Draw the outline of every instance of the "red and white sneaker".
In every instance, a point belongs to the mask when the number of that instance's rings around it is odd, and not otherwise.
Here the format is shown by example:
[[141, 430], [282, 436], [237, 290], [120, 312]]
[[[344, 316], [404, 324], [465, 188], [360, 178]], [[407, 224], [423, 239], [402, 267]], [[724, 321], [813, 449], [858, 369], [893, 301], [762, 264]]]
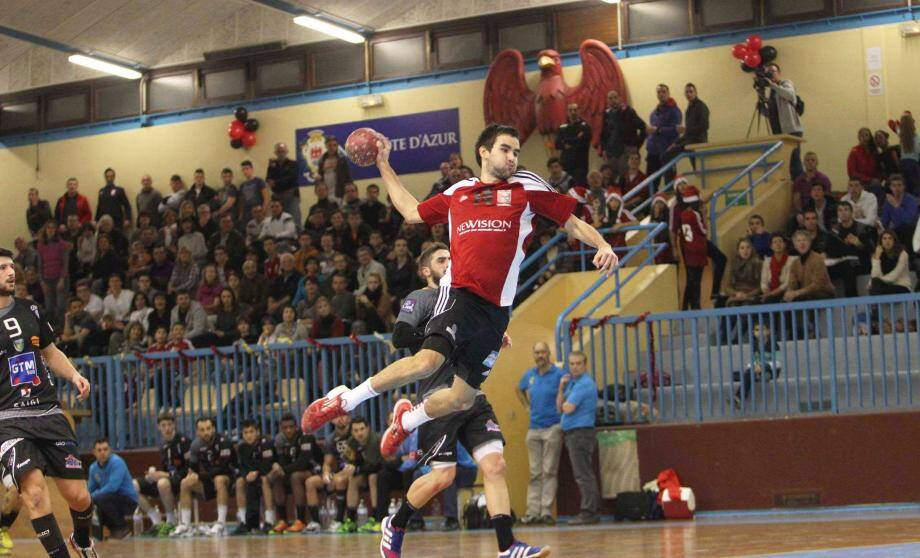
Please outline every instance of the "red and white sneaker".
[[393, 411], [393, 418], [392, 422], [382, 436], [380, 446], [382, 456], [386, 459], [391, 459], [397, 452], [402, 443], [411, 433], [402, 427], [402, 418], [405, 413], [413, 409], [412, 402], [407, 399], [401, 399], [395, 403]]
[[323, 397], [310, 404], [303, 414], [301, 422], [301, 427], [304, 432], [309, 433], [315, 432], [324, 425], [334, 419], [349, 414], [344, 410], [341, 395], [350, 390], [345, 386], [338, 386], [330, 391]]

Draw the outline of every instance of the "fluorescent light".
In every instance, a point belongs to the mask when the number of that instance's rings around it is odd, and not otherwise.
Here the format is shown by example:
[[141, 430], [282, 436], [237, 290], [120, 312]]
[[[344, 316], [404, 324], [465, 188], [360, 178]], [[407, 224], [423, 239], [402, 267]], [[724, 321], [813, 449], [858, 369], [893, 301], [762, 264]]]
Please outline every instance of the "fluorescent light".
[[365, 42], [365, 37], [347, 28], [315, 17], [306, 15], [299, 15], [292, 20], [299, 25], [331, 36], [351, 43], [360, 44]]
[[619, 4], [620, 2], [620, 0], [601, 0], [604, 2], [610, 4]]
[[75, 54], [68, 57], [70, 62], [82, 66], [128, 79], [138, 79], [143, 76], [140, 72], [124, 66], [115, 64], [96, 58], [79, 54]]

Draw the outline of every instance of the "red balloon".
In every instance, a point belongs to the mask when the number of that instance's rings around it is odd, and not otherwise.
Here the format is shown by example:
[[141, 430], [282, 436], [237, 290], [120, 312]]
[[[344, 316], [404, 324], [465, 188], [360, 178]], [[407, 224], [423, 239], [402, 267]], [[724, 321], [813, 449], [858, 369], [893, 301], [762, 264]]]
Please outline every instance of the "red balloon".
[[256, 134], [253, 132], [245, 131], [241, 138], [244, 147], [249, 148], [256, 144]]
[[245, 126], [244, 122], [238, 120], [234, 120], [229, 126], [228, 130], [228, 134], [231, 139], [241, 139], [246, 132]]
[[758, 52], [763, 45], [762, 37], [756, 34], [751, 34], [747, 39], [747, 48], [751, 51]]
[[749, 51], [746, 44], [740, 43], [734, 45], [732, 51], [732, 56], [738, 60], [742, 60], [746, 57]]
[[753, 52], [747, 55], [744, 59], [744, 64], [750, 68], [755, 68], [761, 65], [762, 59], [759, 53]]

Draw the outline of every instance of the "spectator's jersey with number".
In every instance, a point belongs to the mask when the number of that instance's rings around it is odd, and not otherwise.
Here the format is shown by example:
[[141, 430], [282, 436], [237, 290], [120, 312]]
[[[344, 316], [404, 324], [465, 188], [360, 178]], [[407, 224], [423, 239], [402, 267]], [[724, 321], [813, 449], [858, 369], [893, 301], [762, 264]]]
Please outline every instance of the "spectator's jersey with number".
[[180, 433], [176, 433], [172, 439], [161, 444], [160, 450], [162, 470], [172, 475], [182, 478], [187, 474], [189, 467], [191, 440]]
[[225, 435], [215, 434], [209, 443], [197, 437], [193, 440], [190, 450], [190, 468], [196, 472], [202, 479], [211, 479], [215, 476], [220, 475], [232, 476], [235, 459], [233, 445]]
[[316, 472], [321, 469], [323, 458], [323, 453], [314, 436], [298, 432], [293, 439], [288, 439], [284, 434], [279, 432], [275, 437], [274, 444], [277, 456], [276, 460], [287, 475], [300, 471], [311, 471]]
[[331, 455], [335, 457], [337, 463], [334, 469], [334, 473], [340, 470], [347, 464], [354, 464], [356, 457], [350, 441], [351, 437], [350, 432], [343, 435], [334, 432], [327, 440], [325, 446], [325, 455]]
[[427, 225], [444, 223], [449, 226], [451, 262], [447, 272], [440, 282], [440, 286], [464, 289], [498, 306], [510, 306], [515, 298], [520, 266], [534, 229], [534, 220], [537, 215], [547, 217], [562, 227], [578, 204], [574, 198], [560, 194], [535, 174], [520, 170], [505, 181], [492, 184], [483, 183], [476, 178], [461, 181], [439, 194], [419, 204], [418, 213]]
[[245, 475], [251, 472], [255, 471], [263, 475], [269, 474], [276, 459], [275, 444], [268, 438], [264, 437], [251, 444], [244, 441], [240, 441], [236, 449], [239, 475]]
[[687, 266], [696, 267], [706, 267], [708, 259], [708, 239], [701, 215], [692, 208], [686, 208], [680, 215], [680, 229], [678, 233], [682, 256]]
[[53, 377], [40, 352], [54, 342], [55, 335], [51, 326], [37, 303], [28, 299], [14, 298], [12, 304], [0, 310], [0, 380], [0, 420], [16, 420], [45, 414], [48, 410], [60, 408]]

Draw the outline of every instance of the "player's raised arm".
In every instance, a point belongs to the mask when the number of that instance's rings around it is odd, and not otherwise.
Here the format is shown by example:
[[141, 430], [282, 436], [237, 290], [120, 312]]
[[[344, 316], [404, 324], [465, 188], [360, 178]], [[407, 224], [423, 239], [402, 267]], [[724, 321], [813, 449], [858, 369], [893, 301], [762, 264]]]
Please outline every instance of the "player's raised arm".
[[79, 394], [77, 399], [84, 400], [88, 397], [90, 390], [90, 383], [75, 368], [69, 358], [52, 343], [42, 350], [42, 355], [51, 371], [57, 376], [73, 384], [77, 389]]
[[597, 248], [597, 252], [593, 260], [594, 265], [603, 273], [609, 276], [618, 264], [618, 257], [613, 251], [611, 246], [595, 228], [572, 214], [567, 220], [564, 227], [567, 233], [578, 240]]
[[381, 135], [377, 145], [378, 149], [377, 162], [378, 169], [380, 170], [381, 178], [386, 186], [388, 194], [395, 207], [408, 223], [413, 224], [422, 222], [418, 209], [419, 202], [405, 187], [389, 163], [389, 156], [391, 149], [390, 141]]

